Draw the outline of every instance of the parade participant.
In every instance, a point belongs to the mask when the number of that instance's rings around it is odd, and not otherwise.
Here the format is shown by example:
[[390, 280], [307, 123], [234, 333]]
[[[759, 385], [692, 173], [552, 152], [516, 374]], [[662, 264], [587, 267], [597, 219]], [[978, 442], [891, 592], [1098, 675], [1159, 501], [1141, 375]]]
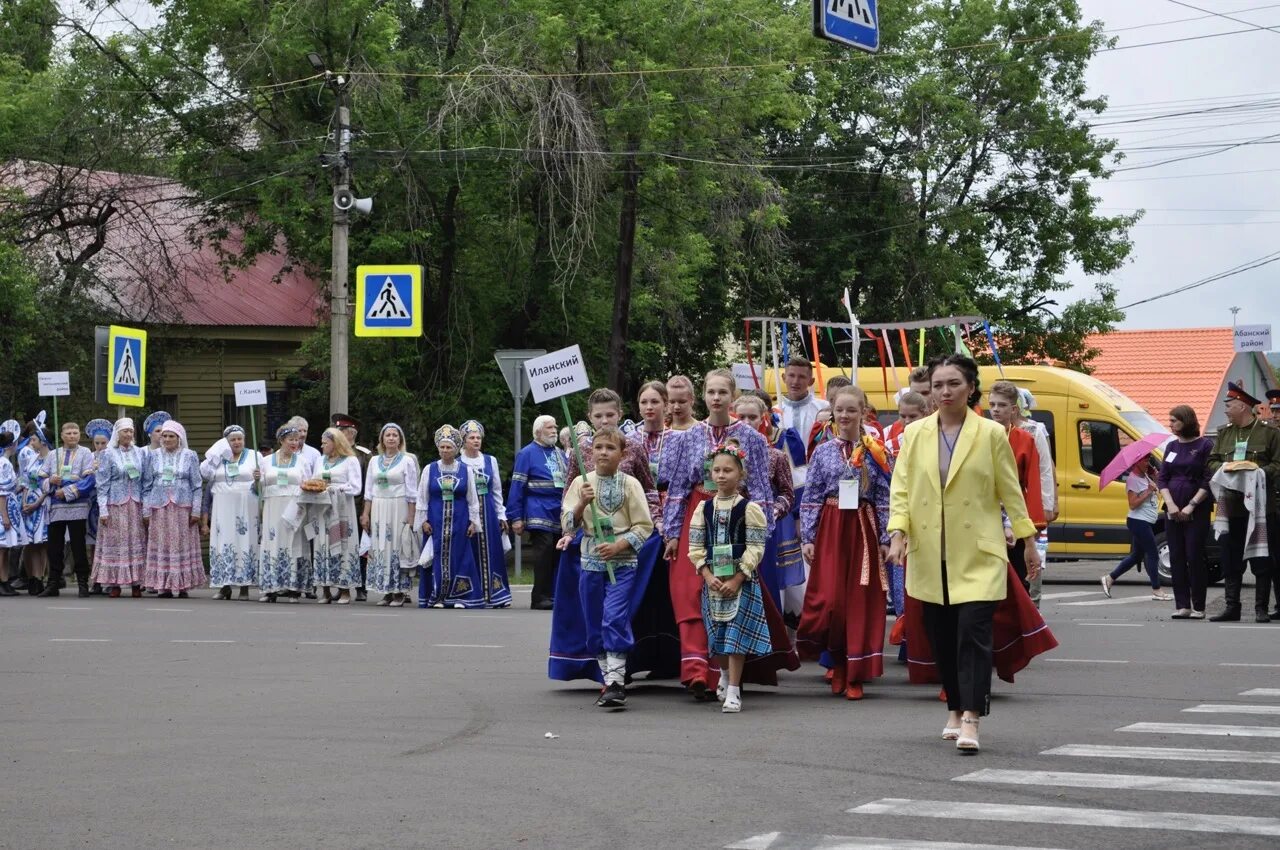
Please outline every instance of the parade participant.
[[[1271, 552], [1273, 571], [1272, 591], [1275, 601], [1275, 608], [1270, 614], [1271, 619], [1280, 620], [1280, 550], [1272, 548]], [[1264, 420], [1267, 425], [1280, 430], [1280, 389], [1270, 389], [1266, 394], [1271, 419]]]
[[459, 426], [464, 442], [461, 461], [469, 467], [476, 495], [480, 503], [480, 519], [476, 534], [472, 539], [474, 554], [483, 586], [483, 594], [486, 607], [510, 607], [512, 599], [506, 568], [506, 553], [512, 548], [497, 459], [482, 452], [485, 430], [483, 425], [472, 418]]
[[201, 531], [209, 540], [209, 585], [218, 589], [215, 598], [230, 600], [233, 587], [239, 587], [239, 600], [249, 599], [249, 587], [258, 584], [259, 552], [259, 510], [253, 472], [261, 467], [261, 458], [253, 451], [247, 448], [245, 431], [240, 425], [231, 425], [223, 431], [222, 438], [208, 452], [200, 468], [202, 477], [211, 495], [208, 511], [202, 516]]
[[1008, 593], [1007, 549], [1003, 531], [1002, 506], [1011, 523], [1015, 538], [1023, 540], [1029, 571], [1039, 570], [1039, 554], [1035, 547], [1035, 528], [1026, 512], [1013, 454], [1003, 428], [972, 411], [981, 398], [977, 365], [969, 358], [958, 354], [935, 360], [931, 365], [932, 396], [938, 402], [938, 412], [908, 427], [891, 486], [889, 562], [903, 562], [910, 542], [911, 557], [907, 573], [907, 594], [923, 603], [923, 622], [947, 699], [949, 713], [942, 736], [955, 739], [960, 752], [976, 752], [979, 748], [979, 717], [989, 712], [993, 621], [996, 606]]
[[[756, 393], [742, 395], [735, 401], [734, 412], [737, 418], [760, 431], [770, 443], [770, 482], [774, 500], [774, 529], [768, 540], [758, 572], [762, 588], [770, 594], [776, 606], [785, 613], [784, 598], [793, 587], [803, 587], [805, 575], [797, 524], [797, 496], [793, 484], [795, 468], [793, 458], [774, 446], [780, 444], [790, 448], [799, 446], [798, 437], [790, 441], [780, 435], [794, 435], [794, 430], [771, 427], [768, 402]], [[803, 607], [803, 592], [794, 610], [797, 618]]]
[[560, 535], [560, 507], [566, 482], [567, 461], [562, 451], [557, 449], [555, 443], [558, 432], [554, 417], [544, 415], [536, 418], [533, 424], [533, 440], [516, 455], [507, 505], [507, 511], [513, 531], [518, 536], [529, 530], [532, 551], [534, 579], [531, 595], [531, 607], [536, 610], [553, 610], [559, 552], [555, 547]]
[[636, 400], [641, 418], [641, 425], [627, 437], [628, 442], [638, 445], [644, 450], [650, 475], [659, 498], [659, 511], [655, 517], [657, 531], [661, 533], [661, 511], [666, 501], [666, 483], [657, 479], [664, 448], [673, 433], [666, 425], [665, 419], [669, 396], [666, 384], [660, 381], [649, 381], [642, 386]]
[[928, 400], [920, 394], [910, 390], [906, 390], [899, 393], [897, 402], [899, 418], [886, 429], [884, 437], [886, 448], [895, 458], [901, 450], [901, 441], [906, 425], [923, 418], [929, 414], [930, 408]]
[[321, 435], [321, 458], [312, 472], [313, 479], [317, 477], [324, 482], [330, 502], [321, 521], [321, 534], [316, 538], [314, 548], [315, 586], [322, 590], [321, 603], [350, 604], [352, 594], [360, 584], [359, 529], [355, 497], [363, 491], [364, 477], [353, 449], [340, 429], [328, 428]]
[[162, 410], [157, 410], [143, 419], [143, 430], [148, 442], [146, 446], [140, 446], [145, 450], [159, 449], [161, 445], [160, 427], [173, 417], [167, 412]]
[[375, 457], [371, 460], [366, 474], [364, 490], [365, 500], [360, 526], [370, 535], [371, 542], [366, 578], [368, 589], [382, 596], [378, 606], [403, 607], [416, 568], [417, 552], [410, 553], [404, 544], [407, 537], [417, 538], [413, 525], [418, 490], [419, 474], [417, 459], [411, 454], [404, 451], [405, 437], [403, 430], [396, 423], [388, 423], [381, 428]]
[[134, 442], [135, 433], [133, 419], [126, 417], [116, 421], [107, 447], [98, 462], [98, 470], [95, 474], [99, 515], [99, 538], [95, 550], [92, 582], [105, 587], [112, 598], [118, 598], [125, 587], [131, 588], [133, 598], [141, 598], [144, 581], [147, 546], [147, 530], [143, 520], [143, 493], [142, 478], [146, 455]]
[[[1014, 453], [1015, 461], [1028, 515], [1039, 532], [1046, 525], [1043, 507], [1040, 477], [1040, 464], [1034, 438], [1027, 432], [1017, 427], [1017, 411], [1019, 403], [1018, 388], [1012, 382], [1001, 380], [993, 384], [989, 394], [988, 403], [991, 419], [1004, 428]], [[1030, 589], [1026, 562], [1023, 556], [1024, 548], [1014, 544], [1010, 529], [1006, 529], [1006, 541], [1008, 545], [1009, 561], [1026, 591]]]
[[[359, 421], [345, 413], [334, 413], [331, 420], [332, 426], [339, 429], [355, 451], [355, 455], [360, 465], [362, 485], [367, 475], [368, 466], [373, 455], [372, 451], [358, 443]], [[366, 541], [361, 541], [357, 549], [360, 553], [360, 583], [356, 591], [355, 601], [361, 602], [366, 601], [367, 550]], [[357, 517], [363, 516], [364, 496], [362, 487], [361, 492], [355, 496], [355, 507]]]
[[[17, 452], [19, 464], [18, 473], [21, 492], [24, 533], [22, 564], [27, 576], [27, 592], [34, 597], [43, 592], [48, 571], [47, 539], [48, 535], [49, 491], [45, 483], [44, 464], [50, 453], [50, 440], [42, 412], [23, 429], [23, 443]], [[56, 576], [52, 582], [55, 587], [60, 583]]]
[[1264, 424], [1274, 427], [1280, 428], [1280, 389], [1271, 389], [1266, 392], [1266, 397], [1269, 411], [1271, 415], [1269, 419], [1264, 420]]
[[[113, 428], [112, 423], [104, 419], [98, 418], [89, 421], [85, 427], [85, 434], [90, 438], [90, 447], [94, 457], [92, 472], [95, 478], [95, 490], [97, 487], [97, 475], [103, 459], [103, 454], [109, 443]], [[86, 527], [86, 551], [91, 569], [94, 565], [99, 523], [99, 509], [97, 499], [91, 500]], [[102, 585], [91, 579], [90, 595], [102, 595], [103, 591]]]
[[[1266, 540], [1252, 541], [1249, 534], [1258, 526], [1260, 517], [1252, 515], [1248, 507], [1257, 504], [1257, 498], [1240, 490], [1224, 486], [1214, 493], [1217, 500], [1217, 524], [1227, 527], [1223, 546], [1224, 596], [1227, 605], [1221, 613], [1210, 618], [1214, 622], [1231, 622], [1240, 620], [1243, 573], [1247, 563], [1252, 568], [1255, 578], [1255, 620], [1262, 623], [1271, 621], [1267, 608], [1272, 580], [1272, 560], [1280, 549], [1280, 430], [1260, 426], [1254, 409], [1261, 403], [1237, 382], [1229, 382], [1225, 405], [1227, 424], [1218, 431], [1208, 467], [1215, 478], [1226, 464], [1250, 462], [1264, 475], [1259, 488], [1265, 500]], [[1258, 554], [1259, 542], [1272, 554]]]
[[[806, 440], [807, 454], [811, 457], [818, 444], [834, 438], [835, 431], [832, 421], [832, 413], [828, 402], [828, 407], [819, 410], [807, 435], [801, 434]], [[850, 379], [842, 375], [834, 375], [826, 383], [824, 396], [829, 400], [839, 388], [854, 385]]]
[[[766, 515], [758, 505], [740, 494], [749, 457], [737, 443], [731, 440], [719, 443], [706, 458], [715, 489], [712, 497], [690, 508], [687, 558], [701, 584], [700, 606], [708, 649], [721, 671], [727, 667], [728, 684], [717, 688], [724, 714], [741, 712], [741, 691], [747, 657], [769, 657], [776, 650], [757, 573], [769, 533]], [[713, 417], [716, 409], [708, 400], [708, 408]]]
[[1042, 568], [1034, 577], [1029, 579], [1031, 601], [1039, 608], [1044, 567], [1047, 563], [1049, 539], [1048, 525], [1056, 521], [1058, 514], [1058, 495], [1055, 464], [1047, 426], [1030, 415], [1036, 404], [1034, 395], [1024, 388], [1019, 388], [1019, 404], [1017, 410], [1016, 426], [1033, 436], [1040, 464], [1041, 501], [1046, 524], [1038, 531], [1037, 542]]
[[320, 451], [306, 442], [309, 434], [309, 423], [304, 417], [295, 415], [288, 420], [285, 424], [297, 429], [302, 442], [299, 454], [312, 472], [317, 472], [319, 466], [321, 455]]
[[43, 469], [50, 502], [48, 518], [48, 549], [49, 559], [48, 582], [41, 596], [57, 597], [65, 565], [64, 557], [66, 541], [70, 540], [80, 598], [86, 598], [90, 595], [88, 582], [91, 567], [86, 548], [87, 521], [90, 505], [94, 498], [93, 454], [79, 444], [81, 433], [77, 422], [65, 422], [61, 428], [62, 447], [44, 458]]
[[811, 567], [804, 607], [797, 631], [798, 638], [814, 654], [819, 650], [827, 652], [833, 672], [830, 682], [833, 693], [854, 701], [863, 698], [863, 684], [883, 674], [883, 650], [889, 580], [885, 566], [891, 461], [882, 444], [862, 430], [865, 394], [854, 386], [838, 389], [832, 401], [837, 438], [819, 446], [810, 461], [810, 479], [801, 508], [801, 530], [805, 556]]
[[[669, 482], [668, 497], [663, 516], [666, 559], [671, 562], [669, 573], [671, 603], [680, 634], [681, 652], [681, 680], [697, 700], [706, 699], [708, 688], [715, 686], [719, 671], [708, 666], [707, 635], [701, 609], [702, 582], [689, 559], [689, 530], [693, 515], [717, 490], [710, 476], [711, 452], [729, 440], [735, 440], [744, 453], [748, 497], [759, 505], [772, 532], [773, 498], [769, 483], [769, 454], [765, 438], [745, 422], [734, 422], [729, 414], [736, 394], [735, 380], [729, 370], [719, 369], [706, 374], [703, 398], [709, 417], [686, 430], [663, 458], [659, 476]], [[764, 604], [771, 617], [770, 626], [776, 652], [760, 668], [761, 683], [776, 683], [776, 669], [797, 666], [780, 614], [766, 595]]]
[[818, 412], [827, 409], [830, 404], [826, 401], [815, 397], [812, 390], [815, 379], [813, 366], [810, 361], [802, 357], [792, 357], [786, 364], [783, 374], [783, 380], [786, 390], [782, 400], [782, 416], [781, 427], [794, 429], [798, 434], [809, 435]]
[[159, 427], [161, 447], [147, 453], [142, 472], [142, 517], [147, 529], [147, 545], [143, 585], [158, 592], [159, 598], [188, 597], [188, 590], [204, 585], [205, 575], [198, 527], [202, 512], [202, 483], [199, 458], [187, 445], [185, 427], [172, 418]]
[[484, 607], [484, 587], [471, 542], [481, 521], [480, 507], [469, 467], [458, 460], [463, 444], [462, 433], [447, 423], [435, 432], [434, 439], [440, 458], [425, 468], [420, 479], [416, 502], [415, 526], [427, 537], [427, 563], [418, 562], [423, 568], [419, 581], [418, 607], [451, 608], [458, 609]]
[[[556, 547], [561, 551], [556, 580], [557, 606], [553, 614], [547, 676], [553, 679], [568, 681], [583, 678], [601, 680], [602, 674], [592, 636], [593, 622], [585, 617], [590, 600], [581, 596], [583, 585], [581, 550], [582, 534], [577, 533], [559, 540]], [[642, 644], [642, 651], [629, 659], [631, 672], [646, 670], [666, 674], [660, 651], [650, 650], [655, 638], [674, 633], [674, 624], [659, 611], [647, 610], [629, 642]], [[659, 514], [659, 496], [655, 486], [650, 459], [642, 442], [643, 435], [640, 440], [623, 439], [622, 454], [618, 461], [619, 470], [637, 481], [647, 501], [651, 527]], [[638, 612], [662, 552], [662, 541], [653, 534], [632, 552], [636, 562], [635, 574], [628, 579], [629, 592], [635, 590], [627, 606], [630, 617]], [[588, 415], [596, 429], [616, 434], [622, 407], [621, 398], [612, 390], [603, 387], [592, 392], [588, 399]], [[578, 444], [588, 472], [596, 468], [592, 435]], [[580, 477], [576, 453], [568, 469], [568, 481], [571, 486]], [[566, 500], [562, 504], [562, 527], [564, 506], [571, 504]]]
[[924, 398], [926, 402], [926, 415], [936, 412], [937, 407], [936, 400], [932, 398], [932, 387], [929, 375], [929, 367], [925, 364], [912, 369], [908, 377], [908, 389]]
[[[654, 534], [653, 517], [643, 484], [619, 468], [629, 444], [614, 426], [605, 426], [595, 431], [591, 445], [592, 469], [570, 481], [562, 505], [562, 544], [567, 546], [580, 532], [580, 565], [576, 598], [584, 632], [583, 651], [595, 659], [604, 688], [595, 705], [603, 707], [624, 706], [627, 657], [634, 644], [631, 622], [637, 600], [643, 597], [643, 587], [637, 587], [639, 555]], [[570, 601], [562, 572], [553, 623], [562, 622]], [[556, 631], [553, 625], [553, 652]]]
[[1193, 408], [1187, 405], [1178, 405], [1169, 412], [1169, 427], [1176, 440], [1166, 446], [1158, 477], [1167, 517], [1164, 526], [1169, 553], [1171, 577], [1176, 609], [1171, 619], [1204, 619], [1207, 588], [1206, 550], [1213, 504], [1210, 488], [1209, 460], [1213, 450], [1213, 441], [1201, 436], [1198, 418]]
[[17, 489], [17, 477], [10, 460], [15, 445], [13, 434], [6, 430], [0, 432], [0, 525], [0, 596], [7, 597], [17, 596], [17, 591], [10, 586], [9, 553], [22, 545], [22, 530], [21, 511]]
[[668, 401], [669, 429], [676, 432], [684, 432], [694, 425], [696, 421], [694, 414], [696, 392], [692, 380], [684, 375], [675, 375], [668, 379], [666, 386]]
[[302, 493], [302, 484], [311, 477], [311, 472], [301, 455], [302, 437], [296, 426], [285, 423], [276, 432], [277, 449], [254, 468], [252, 474], [262, 498], [261, 536], [258, 565], [259, 603], [274, 603], [282, 595], [291, 603], [297, 604], [304, 590], [313, 585], [314, 572], [310, 549], [298, 513], [298, 500]]

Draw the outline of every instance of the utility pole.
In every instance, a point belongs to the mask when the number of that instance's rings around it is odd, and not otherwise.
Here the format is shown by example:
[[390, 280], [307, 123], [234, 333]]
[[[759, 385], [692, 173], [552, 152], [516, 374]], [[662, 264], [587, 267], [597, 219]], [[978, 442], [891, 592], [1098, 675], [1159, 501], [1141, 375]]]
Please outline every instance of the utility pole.
[[330, 164], [333, 173], [332, 240], [330, 295], [331, 325], [331, 349], [329, 379], [330, 386], [329, 405], [330, 414], [349, 411], [349, 344], [351, 316], [348, 300], [348, 243], [351, 207], [355, 199], [351, 190], [351, 125], [348, 101], [348, 82], [344, 76], [331, 73], [318, 53], [308, 53], [308, 59], [314, 69], [324, 74], [325, 84], [334, 91], [336, 99], [334, 119], [337, 154]]

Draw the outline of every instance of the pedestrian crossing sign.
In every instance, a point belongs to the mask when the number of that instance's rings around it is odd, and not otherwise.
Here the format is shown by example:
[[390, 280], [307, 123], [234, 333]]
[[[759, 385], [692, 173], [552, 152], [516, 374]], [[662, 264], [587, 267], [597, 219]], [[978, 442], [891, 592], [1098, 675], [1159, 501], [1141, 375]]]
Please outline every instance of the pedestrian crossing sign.
[[107, 377], [107, 400], [109, 404], [140, 407], [145, 405], [146, 347], [147, 333], [142, 330], [112, 325], [109, 329], [109, 371]]
[[422, 334], [422, 299], [423, 282], [421, 265], [362, 265], [357, 268], [355, 335], [362, 337], [416, 337]]

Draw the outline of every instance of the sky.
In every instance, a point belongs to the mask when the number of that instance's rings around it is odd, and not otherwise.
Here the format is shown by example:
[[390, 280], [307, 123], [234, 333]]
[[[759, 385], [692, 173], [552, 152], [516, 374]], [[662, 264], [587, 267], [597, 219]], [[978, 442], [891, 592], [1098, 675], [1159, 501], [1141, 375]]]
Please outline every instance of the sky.
[[[1184, 161], [1120, 172], [1094, 186], [1106, 214], [1143, 209], [1147, 212], [1131, 233], [1134, 248], [1126, 266], [1106, 278], [1118, 288], [1120, 305], [1131, 304], [1280, 251], [1280, 72], [1280, 2], [1261, 0], [1188, 0], [1188, 5], [1240, 18], [1244, 23], [1222, 19], [1168, 0], [1080, 0], [1086, 18], [1101, 20], [1122, 47], [1178, 39], [1191, 40], [1105, 52], [1094, 58], [1088, 75], [1092, 95], [1106, 95], [1110, 108], [1094, 123], [1129, 122], [1096, 130], [1118, 139], [1127, 156], [1120, 169], [1198, 154], [1209, 154]], [[1239, 307], [1239, 324], [1280, 324], [1280, 268], [1280, 262], [1129, 309], [1121, 328], [1170, 328], [1232, 325], [1231, 306]], [[1090, 296], [1096, 281], [1076, 271], [1074, 297]], [[1221, 153], [1218, 142], [1259, 141]], [[1214, 112], [1149, 120], [1154, 116], [1206, 109]], [[1202, 36], [1249, 29], [1250, 25], [1274, 28], [1213, 37]]]

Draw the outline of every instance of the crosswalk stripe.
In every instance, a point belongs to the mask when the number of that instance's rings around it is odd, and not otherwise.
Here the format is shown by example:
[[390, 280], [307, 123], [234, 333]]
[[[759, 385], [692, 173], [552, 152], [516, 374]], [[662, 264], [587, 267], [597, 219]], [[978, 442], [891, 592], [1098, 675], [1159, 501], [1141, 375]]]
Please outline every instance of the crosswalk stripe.
[[1201, 762], [1267, 764], [1280, 765], [1280, 751], [1243, 751], [1219, 749], [1173, 748], [1096, 745], [1065, 745], [1043, 751], [1040, 755], [1097, 758]]
[[1041, 601], [1049, 601], [1066, 598], [1076, 598], [1086, 596], [1097, 596], [1098, 590], [1091, 590], [1089, 591], [1071, 591], [1042, 594]]
[[1134, 604], [1138, 603], [1155, 601], [1150, 598], [1150, 596], [1142, 596], [1117, 598], [1101, 598], [1094, 600], [1072, 602], [1058, 603], [1060, 607], [1075, 607], [1104, 605], [1108, 606]]
[[1265, 715], [1280, 715], [1280, 705], [1256, 705], [1203, 704], [1183, 709], [1183, 713], [1211, 713], [1234, 714]]
[[963, 782], [1080, 788], [1093, 788], [1188, 793], [1228, 794], [1250, 796], [1280, 796], [1280, 782], [1275, 781], [1169, 777], [1130, 774], [1079, 773], [1073, 772], [1018, 770], [985, 769], [953, 778], [953, 781]]
[[872, 838], [828, 835], [813, 835], [773, 832], [754, 836], [726, 846], [726, 850], [1046, 850], [1046, 848], [1017, 847], [1005, 845], [971, 844], [944, 841], [940, 842], [906, 839]]
[[1280, 689], [1270, 688], [1255, 688], [1241, 693], [1240, 696], [1245, 697], [1276, 697], [1280, 698]]
[[1172, 723], [1140, 722], [1115, 730], [1119, 732], [1133, 732], [1214, 736], [1280, 738], [1280, 727]]
[[1069, 825], [1096, 827], [1166, 830], [1266, 836], [1280, 836], [1280, 819], [1263, 817], [1222, 815], [1161, 811], [1125, 811], [1094, 808], [982, 803], [978, 802], [921, 800], [886, 798], [848, 810], [849, 814], [919, 817], [946, 819]]

